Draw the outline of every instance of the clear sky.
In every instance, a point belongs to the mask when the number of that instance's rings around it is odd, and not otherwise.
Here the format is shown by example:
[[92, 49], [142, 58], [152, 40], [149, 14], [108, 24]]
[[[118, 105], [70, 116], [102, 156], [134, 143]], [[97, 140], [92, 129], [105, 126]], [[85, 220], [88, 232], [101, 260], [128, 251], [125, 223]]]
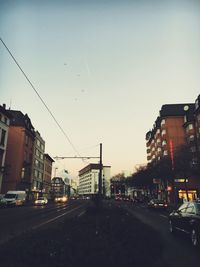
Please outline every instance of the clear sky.
[[[133, 172], [135, 165], [146, 163], [146, 151], [145, 134], [152, 126], [163, 104], [194, 102], [200, 92], [200, 1], [196, 0], [143, 0], [139, 1], [117, 0], [72, 0], [66, 1], [34, 0], [0, 0], [0, 36], [12, 52], [73, 143], [76, 148], [82, 156], [99, 156], [99, 150], [98, 144], [103, 142], [103, 164], [111, 166], [112, 175], [125, 170]], [[0, 44], [0, 104], [6, 103], [8, 107], [28, 114], [35, 128], [39, 131], [46, 142], [46, 152], [51, 156], [73, 156], [77, 155], [48, 113], [1, 43]], [[55, 163], [59, 170], [65, 168], [73, 175], [77, 175], [77, 171], [87, 164], [80, 160], [68, 160]]]

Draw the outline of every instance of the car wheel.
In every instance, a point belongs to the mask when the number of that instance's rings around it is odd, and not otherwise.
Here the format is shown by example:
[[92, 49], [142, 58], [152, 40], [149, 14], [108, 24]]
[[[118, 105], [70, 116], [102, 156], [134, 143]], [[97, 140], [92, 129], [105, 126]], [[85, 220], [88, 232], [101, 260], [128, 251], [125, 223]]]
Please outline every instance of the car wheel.
[[196, 247], [199, 245], [199, 239], [198, 232], [194, 229], [192, 229], [191, 234], [191, 241], [193, 246]]
[[170, 233], [173, 233], [171, 234], [175, 233], [175, 230], [173, 224], [171, 220], [169, 220], [169, 229]]

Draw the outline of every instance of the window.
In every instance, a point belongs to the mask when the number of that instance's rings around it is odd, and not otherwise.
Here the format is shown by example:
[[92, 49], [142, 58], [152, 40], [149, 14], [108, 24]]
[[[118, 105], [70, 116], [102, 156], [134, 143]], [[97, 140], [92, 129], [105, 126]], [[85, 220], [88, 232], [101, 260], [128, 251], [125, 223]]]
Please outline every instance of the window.
[[3, 129], [2, 130], [0, 144], [2, 146], [6, 145], [5, 144], [6, 131]]
[[162, 142], [162, 146], [166, 145], [167, 144], [166, 140], [163, 140]]
[[164, 156], [167, 156], [168, 155], [168, 151], [166, 149], [163, 153]]
[[193, 204], [189, 204], [186, 211], [187, 213], [194, 214], [195, 212], [194, 205]]
[[189, 130], [192, 130], [193, 129], [193, 125], [191, 124], [189, 124]]
[[23, 179], [25, 175], [25, 168], [22, 168], [21, 175], [21, 179]]
[[161, 126], [165, 125], [166, 122], [165, 119], [162, 119], [161, 124]]
[[161, 131], [163, 132], [161, 134], [162, 136], [166, 134], [166, 130], [165, 129]]
[[196, 152], [196, 147], [194, 146], [190, 148], [191, 152]]
[[27, 147], [28, 145], [28, 136], [26, 134], [25, 139], [25, 143]]
[[187, 212], [186, 211], [186, 209], [188, 205], [189, 204], [185, 203], [179, 207], [178, 212], [183, 213]]

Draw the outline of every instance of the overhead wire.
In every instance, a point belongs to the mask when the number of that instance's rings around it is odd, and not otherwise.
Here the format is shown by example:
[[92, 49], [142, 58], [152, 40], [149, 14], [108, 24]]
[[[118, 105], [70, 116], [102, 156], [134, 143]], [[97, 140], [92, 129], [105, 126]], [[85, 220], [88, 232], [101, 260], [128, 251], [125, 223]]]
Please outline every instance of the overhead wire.
[[53, 114], [52, 112], [43, 99], [40, 95], [38, 91], [28, 77], [16, 59], [1, 37], [0, 36], [0, 40], [13, 60], [22, 73], [26, 80], [27, 80], [31, 87], [37, 95], [38, 97], [45, 107], [50, 115], [53, 119], [56, 124], [66, 138], [68, 142], [76, 153], [80, 156], [80, 154], [74, 145], [71, 140], [62, 127], [56, 118]]

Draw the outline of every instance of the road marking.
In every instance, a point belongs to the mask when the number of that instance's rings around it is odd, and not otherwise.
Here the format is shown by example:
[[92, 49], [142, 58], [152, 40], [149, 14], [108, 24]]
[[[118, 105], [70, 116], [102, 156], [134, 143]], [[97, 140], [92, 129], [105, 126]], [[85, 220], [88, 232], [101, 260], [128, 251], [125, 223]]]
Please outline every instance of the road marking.
[[32, 227], [33, 230], [40, 228], [42, 226], [52, 222], [66, 215], [67, 214], [68, 214], [82, 207], [83, 205], [80, 206], [75, 208], [62, 214], [57, 216], [42, 223], [41, 223], [38, 225]]
[[160, 214], [159, 213], [160, 217], [167, 218], [169, 218], [165, 215]]
[[79, 217], [80, 217], [85, 214], [86, 211], [85, 210], [81, 212], [78, 216]]

